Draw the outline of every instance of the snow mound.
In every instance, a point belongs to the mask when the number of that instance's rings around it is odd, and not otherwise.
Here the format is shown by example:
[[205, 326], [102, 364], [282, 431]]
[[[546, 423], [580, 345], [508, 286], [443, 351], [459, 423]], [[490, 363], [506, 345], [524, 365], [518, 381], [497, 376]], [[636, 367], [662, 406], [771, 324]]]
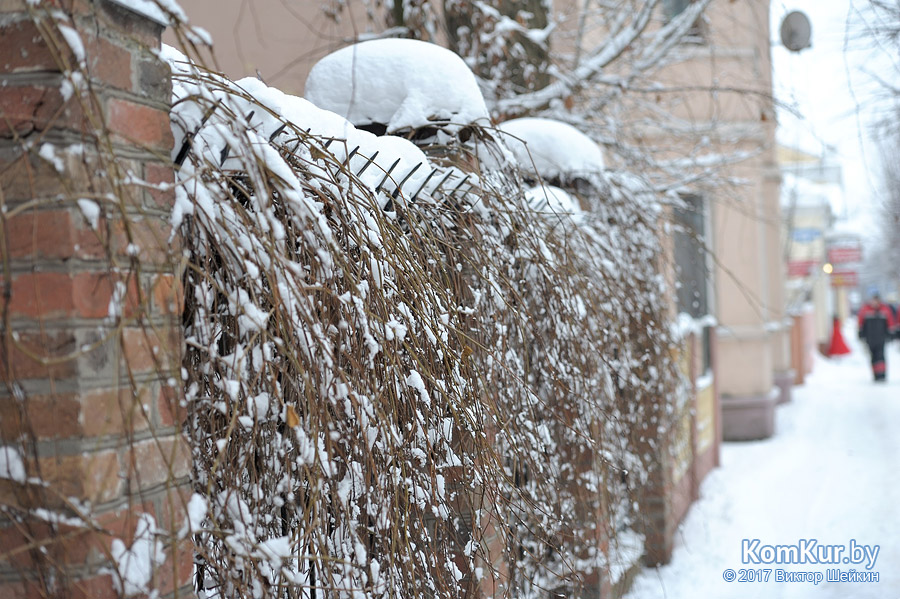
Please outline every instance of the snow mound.
[[528, 206], [537, 212], [551, 212], [559, 214], [577, 214], [581, 213], [581, 209], [577, 200], [565, 191], [557, 187], [547, 185], [545, 186], [536, 186], [529, 189], [525, 192], [525, 196]]
[[[307, 99], [287, 94], [250, 76], [233, 83], [222, 78], [219, 82], [220, 88], [210, 91], [191, 81], [192, 66], [185, 56], [173, 48], [164, 45], [160, 56], [168, 62], [176, 75], [174, 93], [175, 99], [209, 96], [208, 102], [220, 102], [224, 105], [206, 120], [204, 109], [199, 105], [192, 108], [184, 107], [173, 120], [173, 133], [177, 140], [190, 139], [193, 153], [226, 170], [242, 169], [251, 153], [260, 152], [271, 169], [281, 164], [285, 181], [290, 181], [292, 176], [279, 157], [265, 153], [269, 139], [276, 143], [291, 140], [297, 129], [321, 140], [331, 140], [326, 150], [338, 161], [346, 165], [372, 193], [378, 190], [387, 195], [403, 193], [409, 196], [428, 183], [433, 167], [422, 150], [408, 140], [397, 137], [379, 136], [356, 128], [340, 115], [317, 107]], [[246, 121], [246, 139], [239, 139], [219, 117], [220, 113], [238, 115]], [[172, 157], [181, 150], [177, 143]], [[431, 177], [431, 186], [436, 183], [437, 177]]]
[[499, 125], [499, 129], [506, 134], [504, 141], [510, 148], [523, 168], [535, 172], [543, 178], [573, 177], [579, 175], [590, 175], [597, 174], [605, 168], [602, 153], [596, 143], [573, 126], [552, 119], [528, 117], [507, 121]]
[[438, 124], [450, 132], [480, 120], [489, 121], [489, 115], [475, 77], [463, 60], [451, 51], [431, 43], [405, 39], [382, 39], [368, 41], [344, 48], [321, 59], [313, 68], [306, 81], [306, 98], [319, 107], [344, 116], [355, 125], [385, 124], [388, 133]]

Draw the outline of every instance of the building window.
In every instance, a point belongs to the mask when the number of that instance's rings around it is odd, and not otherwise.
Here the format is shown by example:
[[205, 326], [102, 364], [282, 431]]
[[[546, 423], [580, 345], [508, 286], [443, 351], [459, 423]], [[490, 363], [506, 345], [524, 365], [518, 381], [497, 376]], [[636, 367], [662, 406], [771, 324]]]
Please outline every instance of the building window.
[[[696, 319], [700, 319], [710, 314], [710, 286], [706, 240], [706, 206], [703, 198], [697, 195], [682, 195], [683, 206], [675, 209], [674, 214], [675, 225], [674, 252], [678, 283], [677, 296], [679, 312], [687, 314]], [[711, 367], [709, 326], [705, 326], [701, 337], [703, 361], [702, 367], [704, 372]]]
[[[663, 0], [663, 10], [666, 22], [671, 21], [685, 10], [694, 0]], [[694, 23], [682, 41], [686, 43], [702, 44], [706, 42], [706, 38], [703, 18], [702, 14]]]
[[667, 21], [671, 20], [685, 10], [692, 0], [663, 0], [663, 6]]

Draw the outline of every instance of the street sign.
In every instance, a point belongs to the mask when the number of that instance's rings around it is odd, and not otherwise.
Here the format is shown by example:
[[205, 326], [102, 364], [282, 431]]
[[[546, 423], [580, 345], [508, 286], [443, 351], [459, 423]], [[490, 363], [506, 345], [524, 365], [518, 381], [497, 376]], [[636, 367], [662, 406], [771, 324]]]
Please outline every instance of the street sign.
[[791, 232], [792, 241], [799, 243], [808, 243], [816, 240], [822, 237], [823, 233], [822, 230], [811, 227], [801, 227], [797, 228], [794, 228]]
[[858, 263], [862, 261], [862, 251], [860, 245], [850, 245], [846, 246], [836, 246], [828, 248], [828, 261], [833, 264], [847, 264]]
[[789, 260], [787, 266], [787, 275], [792, 278], [809, 276], [812, 271], [818, 264], [818, 260]]
[[859, 284], [859, 273], [856, 271], [843, 270], [845, 271], [834, 271], [831, 275], [831, 287], [857, 287]]

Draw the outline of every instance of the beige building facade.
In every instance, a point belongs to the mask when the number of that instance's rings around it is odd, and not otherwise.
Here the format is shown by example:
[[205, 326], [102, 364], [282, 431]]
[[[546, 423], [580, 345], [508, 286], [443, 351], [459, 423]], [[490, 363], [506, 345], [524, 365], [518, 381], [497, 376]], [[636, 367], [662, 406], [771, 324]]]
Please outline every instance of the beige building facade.
[[[703, 301], [686, 301], [679, 289], [678, 311], [699, 319], [698, 302], [718, 324], [703, 342], [714, 348], [709, 375], [721, 399], [721, 430], [724, 440], [764, 439], [775, 431], [775, 405], [789, 401], [794, 380], [791, 353], [791, 322], [786, 309], [785, 268], [780, 201], [781, 177], [776, 156], [776, 125], [772, 85], [770, 8], [768, 0], [713, 0], [685, 40], [670, 52], [665, 66], [650, 75], [662, 83], [653, 92], [628, 94], [615, 117], [631, 144], [669, 170], [662, 175], [688, 206], [675, 209], [675, 222], [687, 222], [705, 243], [708, 293]], [[694, 259], [679, 249], [676, 233], [674, 256], [680, 285], [697, 284]], [[688, 0], [661, 0], [656, 28], [691, 5]]]
[[716, 374], [722, 409], [722, 430], [725, 441], [764, 438], [774, 433], [776, 404], [789, 400], [794, 376], [791, 366], [790, 327], [786, 312], [784, 255], [781, 240], [780, 177], [775, 154], [775, 114], [772, 99], [769, 17], [769, 3], [765, 0], [724, 1], [713, 0], [697, 28], [698, 35], [676, 50], [677, 63], [666, 68], [663, 77], [673, 91], [664, 98], [665, 106], [681, 129], [674, 133], [665, 129], [649, 140], [653, 145], [674, 147], [673, 155], [695, 156], [698, 164], [722, 159], [715, 185], [701, 178], [685, 191], [702, 196], [712, 227], [707, 239], [713, 255], [713, 313], [717, 320]]
[[[324, 56], [361, 38], [372, 30], [361, 2], [349, 2], [344, 10], [330, 13], [325, 9], [332, 3], [315, 0], [254, 0], [250, 2], [239, 0], [178, 0], [191, 24], [203, 29], [212, 35], [216, 67], [234, 80], [249, 76], [259, 76], [269, 85], [274, 86], [289, 94], [303, 95], [305, 80], [313, 65]], [[172, 30], [167, 30], [163, 37], [164, 43], [174, 44]]]

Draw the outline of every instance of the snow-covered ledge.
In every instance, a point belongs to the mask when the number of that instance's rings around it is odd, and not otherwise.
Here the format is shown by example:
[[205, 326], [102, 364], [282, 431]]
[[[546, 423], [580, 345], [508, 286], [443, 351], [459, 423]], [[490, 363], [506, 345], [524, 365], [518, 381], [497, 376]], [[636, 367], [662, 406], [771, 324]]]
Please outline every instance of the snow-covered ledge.
[[183, 22], [186, 22], [186, 16], [183, 10], [175, 0], [107, 0], [107, 1], [144, 17], [164, 27], [171, 26], [173, 17]]

